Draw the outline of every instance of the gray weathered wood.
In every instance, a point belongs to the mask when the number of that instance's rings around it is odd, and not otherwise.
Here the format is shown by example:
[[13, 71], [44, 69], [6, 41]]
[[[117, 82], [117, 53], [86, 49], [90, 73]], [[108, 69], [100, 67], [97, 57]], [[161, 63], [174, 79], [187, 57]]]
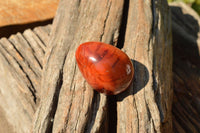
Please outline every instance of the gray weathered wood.
[[[15, 127], [14, 131], [19, 132], [29, 132], [30, 128], [33, 132], [106, 132], [110, 131], [125, 132], [172, 132], [171, 110], [172, 96], [171, 82], [172, 70], [170, 16], [168, 7], [166, 1], [137, 1], [133, 0], [127, 1], [120, 1], [115, 0], [105, 1], [100, 0], [78, 1], [61, 0], [60, 4], [53, 26], [50, 41], [49, 40], [50, 25], [45, 27], [40, 27], [33, 30], [26, 30], [23, 34], [19, 33], [7, 39], [4, 38], [0, 40], [0, 45], [1, 77], [7, 76], [0, 80], [2, 87], [1, 92], [7, 92], [2, 94], [0, 105], [7, 114], [6, 117], [10, 124]], [[135, 69], [135, 78], [130, 88], [125, 92], [113, 97], [108, 97], [93, 91], [85, 81], [77, 68], [74, 56], [75, 50], [79, 44], [87, 41], [99, 41], [106, 42], [121, 48], [126, 52], [133, 61]], [[14, 91], [6, 88], [15, 88]], [[180, 126], [178, 120], [175, 124]], [[10, 112], [11, 108], [16, 112]], [[34, 122], [32, 120], [35, 113], [35, 117]], [[112, 104], [114, 107], [107, 107]], [[14, 109], [11, 105], [15, 104]], [[33, 127], [31, 128], [31, 123], [33, 123]]]
[[[154, 9], [154, 15], [152, 15], [150, 3], [142, 1], [136, 2], [132, 0], [128, 5], [126, 0], [124, 8], [128, 7], [128, 21], [126, 27], [125, 41], [123, 45], [118, 42], [119, 36], [119, 32], [115, 32], [115, 37], [110, 39], [110, 43], [119, 47], [123, 46], [123, 50], [132, 58], [135, 69], [135, 78], [131, 87], [125, 92], [115, 97], [106, 97], [92, 91], [88, 85], [83, 79], [75, 66], [75, 74], [70, 74], [72, 69], [70, 65], [74, 50], [81, 41], [70, 48], [72, 52], [68, 51], [69, 58], [60, 61], [65, 61], [64, 70], [62, 74], [65, 80], [63, 80], [58, 102], [54, 118], [50, 119], [53, 123], [53, 132], [82, 132], [85, 128], [85, 132], [93, 132], [97, 131], [101, 132], [111, 130], [108, 128], [117, 128], [110, 131], [116, 130], [118, 132], [171, 132], [171, 120], [170, 107], [171, 91], [166, 91], [171, 86], [164, 84], [171, 82], [166, 80], [171, 78], [166, 78], [171, 70], [169, 63], [170, 53], [166, 54], [171, 48], [166, 46], [170, 46], [170, 29], [166, 29], [168, 22], [168, 7], [160, 9], [161, 5], [166, 6], [166, 3], [162, 3], [163, 1], [153, 4]], [[44, 56], [46, 50], [49, 51], [44, 62], [48, 62], [49, 55], [54, 55], [57, 53], [52, 53], [58, 43], [64, 43], [63, 47], [67, 44], [61, 39], [66, 39], [64, 34], [60, 39], [58, 32], [66, 32], [67, 29], [59, 29], [61, 23], [66, 21], [59, 21], [59, 17], [55, 19], [51, 42], [49, 43], [49, 36], [51, 25], [37, 28], [13, 35], [8, 39], [4, 38], [0, 39], [0, 108], [3, 116], [1, 116], [2, 121], [6, 121], [9, 125], [10, 130], [4, 128], [3, 132], [30, 132], [31, 126], [33, 122], [33, 116], [40, 100], [42, 99], [40, 111], [44, 111], [46, 100], [51, 100], [47, 94], [57, 95], [57, 92], [49, 92], [45, 89], [40, 87], [41, 82]], [[199, 41], [199, 34], [198, 34], [200, 22], [199, 16], [189, 7], [181, 3], [173, 3], [170, 7], [172, 11], [172, 24], [174, 49], [173, 53], [174, 57], [173, 70], [174, 89], [173, 112], [173, 126], [174, 132], [199, 132], [200, 128], [199, 122], [200, 120], [199, 116], [200, 110], [199, 103], [200, 99], [199, 84], [199, 56], [198, 52], [200, 48]], [[81, 35], [84, 42], [85, 34], [89, 36], [88, 41], [92, 39], [92, 34], [96, 35], [101, 31], [98, 31], [99, 26], [92, 25], [86, 22], [76, 27], [87, 26], [82, 29], [90, 27], [91, 29], [86, 29], [85, 33], [75, 33]], [[74, 77], [72, 85], [75, 88], [70, 91], [66, 87], [71, 80], [67, 81], [67, 75]], [[48, 131], [52, 130], [45, 127], [40, 127], [39, 131]], [[42, 121], [35, 121], [34, 125], [41, 122], [48, 122], [49, 118]], [[38, 112], [35, 119], [39, 117], [44, 118], [38, 114], [46, 113]], [[164, 32], [166, 34], [164, 40], [160, 38]], [[117, 102], [117, 108], [107, 107], [107, 105], [115, 106]], [[126, 17], [123, 14], [123, 25]], [[57, 100], [51, 102], [57, 105]], [[161, 17], [164, 12], [166, 13], [163, 18]], [[57, 12], [62, 12], [64, 7]], [[93, 33], [88, 32], [93, 28]], [[122, 6], [119, 11], [121, 14]], [[114, 117], [109, 116], [113, 113]], [[167, 104], [158, 104], [160, 102]], [[114, 112], [108, 112], [109, 109]], [[165, 67], [168, 63], [169, 67]], [[45, 85], [43, 78], [43, 86]], [[115, 120], [107, 120], [113, 118]], [[104, 38], [108, 35], [103, 35]], [[59, 40], [55, 41], [56, 37]], [[46, 111], [47, 115], [50, 112]], [[69, 103], [71, 108], [69, 110]]]
[[[32, 122], [34, 114], [39, 102], [40, 86], [41, 74], [43, 63], [42, 65], [42, 60], [44, 55], [44, 51], [40, 45], [44, 45], [41, 38], [35, 33], [29, 29], [24, 32], [23, 34], [19, 33], [13, 35], [8, 39], [4, 38], [0, 39], [0, 105], [3, 113], [6, 120], [12, 128], [13, 132], [25, 133], [29, 132], [32, 126]], [[47, 26], [48, 27], [39, 27], [34, 29], [39, 33], [45, 29], [51, 27]], [[43, 35], [48, 34], [46, 31]]]
[[123, 8], [123, 1], [111, 0], [113, 1], [97, 0], [96, 1], [90, 0], [85, 0], [81, 1], [77, 0], [72, 1], [68, 0], [61, 0], [59, 6], [54, 22], [51, 36], [44, 61], [45, 63], [41, 87], [43, 92], [42, 91], [41, 103], [37, 111], [34, 125], [33, 132], [49, 132], [53, 129], [53, 132], [93, 132], [106, 131], [104, 124], [106, 113], [106, 103], [107, 99], [104, 95], [94, 92], [91, 88], [85, 81], [77, 68], [74, 55], [77, 46], [81, 43], [88, 41], [100, 41], [113, 44], [114, 41], [118, 38]]
[[[168, 7], [166, 1], [137, 1], [135, 0], [125, 1], [125, 6], [123, 1], [112, 0], [108, 1], [100, 0], [92, 1], [77, 1], [61, 0], [53, 26], [50, 41], [48, 44], [44, 61], [45, 63], [42, 80], [42, 100], [35, 117], [33, 132], [100, 132], [100, 129], [105, 132], [109, 130], [105, 128], [102, 130], [102, 126], [105, 122], [107, 113], [109, 118], [111, 114], [107, 112], [107, 97], [92, 91], [81, 75], [77, 68], [74, 56], [75, 50], [79, 44], [88, 41], [100, 41], [123, 47], [123, 49], [133, 60], [136, 72], [134, 83], [130, 90], [118, 96], [119, 102], [117, 102], [117, 132], [167, 132], [172, 131], [171, 114], [172, 92], [171, 83], [172, 69], [171, 42], [170, 17]], [[125, 42], [122, 41], [124, 35], [123, 30], [126, 30], [125, 38]], [[128, 20], [126, 26], [126, 17], [128, 13]], [[129, 9], [127, 14], [125, 7]], [[123, 24], [120, 31], [120, 23]]]
[[126, 93], [117, 96], [118, 101], [117, 102], [117, 132], [122, 133], [128, 132], [143, 133], [149, 132], [168, 133], [172, 132], [171, 110], [172, 100], [172, 46], [170, 12], [166, 1], [144, 1], [130, 0], [128, 14], [128, 19], [125, 36], [124, 49], [129, 56], [133, 61], [135, 69], [135, 77], [134, 81], [132, 85]]

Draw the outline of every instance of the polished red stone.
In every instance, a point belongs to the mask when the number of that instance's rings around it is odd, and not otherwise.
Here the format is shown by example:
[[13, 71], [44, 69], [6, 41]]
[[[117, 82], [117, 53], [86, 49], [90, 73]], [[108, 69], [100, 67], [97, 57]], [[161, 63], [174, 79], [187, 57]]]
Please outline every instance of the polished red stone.
[[104, 93], [108, 95], [115, 95], [127, 89], [129, 86], [133, 78], [134, 73], [134, 69], [130, 59], [129, 58], [126, 54], [119, 49], [111, 45], [99, 42], [87, 42], [82, 44], [77, 48], [76, 53], [76, 60], [79, 68], [82, 74], [86, 80], [96, 91]]

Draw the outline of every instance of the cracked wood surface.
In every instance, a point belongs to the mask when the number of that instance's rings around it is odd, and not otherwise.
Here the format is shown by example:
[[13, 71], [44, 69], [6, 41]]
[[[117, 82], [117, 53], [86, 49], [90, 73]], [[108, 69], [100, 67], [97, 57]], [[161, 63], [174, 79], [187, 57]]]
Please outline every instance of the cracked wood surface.
[[172, 18], [173, 43], [174, 47], [173, 52], [174, 57], [173, 58], [173, 76], [174, 86], [173, 84], [174, 91], [173, 106], [172, 110], [173, 116], [173, 126], [174, 132], [179, 133], [187, 133], [191, 132], [194, 133], [198, 133], [200, 130], [200, 79], [200, 49], [200, 18], [198, 14], [191, 8], [183, 3], [179, 3], [175, 2], [170, 4], [171, 10], [173, 15]]
[[[168, 126], [172, 125], [166, 116], [168, 112], [163, 113], [159, 118], [152, 117], [161, 109], [166, 106], [157, 104], [155, 108], [155, 104], [160, 101], [148, 102], [153, 99], [158, 98], [158, 94], [162, 91], [155, 90], [156, 97], [155, 98], [154, 93], [148, 94], [152, 89], [148, 84], [157, 82], [156, 87], [161, 85], [160, 90], [164, 86], [161, 81], [154, 80], [150, 82], [151, 78], [160, 77], [155, 75], [161, 67], [155, 67], [158, 69], [152, 69], [158, 64], [164, 66], [157, 58], [153, 58], [156, 63], [149, 65], [152, 55], [150, 54], [153, 49], [156, 53], [161, 54], [160, 49], [154, 49], [156, 47], [161, 48], [166, 47], [154, 42], [162, 42], [162, 39], [150, 37], [142, 34], [143, 33], [152, 31], [148, 25], [152, 25], [150, 20], [145, 29], [141, 28], [140, 25], [134, 27], [130, 25], [130, 20], [134, 20], [137, 25], [147, 15], [141, 15], [142, 18], [135, 19], [132, 15], [136, 9], [129, 8], [129, 19], [127, 25], [126, 37], [123, 49], [130, 57], [134, 57], [133, 61], [136, 71], [134, 83], [130, 89], [114, 98], [101, 95], [90, 90], [90, 88], [77, 70], [73, 71], [72, 76], [76, 75], [73, 81], [74, 83], [70, 84], [71, 90], [61, 89], [59, 96], [59, 100], [52, 102], [58, 102], [59, 111], [56, 111], [56, 117], [50, 119], [53, 124], [54, 132], [80, 132], [84, 130], [86, 132], [93, 132], [97, 131], [102, 132], [108, 129], [108, 126], [113, 126], [117, 132], [165, 132], [164, 129], [169, 132]], [[48, 61], [48, 56], [51, 55], [51, 51], [56, 44], [53, 45], [53, 39], [48, 47], [50, 24], [49, 26], [36, 28], [33, 30], [27, 30], [23, 33], [19, 33], [7, 39], [5, 38], [0, 39], [0, 105], [2, 114], [0, 124], [2, 119], [10, 125], [9, 129], [1, 130], [3, 126], [6, 128], [6, 124], [0, 126], [0, 131], [13, 132], [29, 132], [33, 121], [33, 116], [41, 98], [44, 107], [45, 100], [49, 100], [46, 90], [40, 88], [40, 84], [42, 77], [41, 73], [44, 63]], [[199, 57], [198, 53], [199, 49], [199, 36], [198, 29], [200, 21], [198, 16], [188, 7], [181, 3], [171, 5], [172, 13], [172, 26], [174, 42], [173, 61], [174, 98], [173, 103], [173, 126], [174, 132], [198, 132], [200, 128], [199, 123], [199, 74]], [[69, 79], [59, 80], [66, 76], [71, 74], [66, 69], [62, 69], [66, 71], [59, 73], [57, 84], [59, 86], [67, 81]], [[163, 20], [154, 25], [161, 35], [163, 28]], [[116, 105], [110, 102], [117, 102], [117, 110], [110, 113], [108, 109], [114, 110], [106, 105]], [[135, 43], [140, 39], [148, 42], [148, 47], [144, 46], [145, 44], [141, 44]], [[139, 8], [147, 6], [149, 3], [137, 3]], [[145, 30], [141, 33], [134, 33], [135, 29]], [[45, 61], [43, 62], [45, 51], [49, 51]], [[74, 91], [77, 87], [84, 90], [81, 92]], [[146, 49], [148, 50], [147, 56], [138, 56], [144, 54]], [[116, 46], [117, 37], [112, 40]], [[125, 3], [125, 8], [128, 4], [131, 7], [133, 0], [129, 4]], [[66, 60], [63, 67], [67, 68]], [[107, 119], [114, 118], [117, 122]], [[161, 128], [158, 126], [165, 121]], [[138, 34], [135, 39], [133, 34]], [[65, 107], [66, 103], [71, 105]], [[60, 126], [61, 119], [64, 119]], [[133, 41], [136, 45], [131, 45]], [[110, 117], [111, 113], [115, 117]], [[45, 127], [45, 131], [50, 130]], [[71, 60], [69, 57], [64, 59]], [[61, 115], [66, 117], [59, 118]], [[156, 15], [158, 19], [160, 15]], [[150, 15], [148, 19], [152, 19]], [[149, 37], [151, 41], [147, 41]], [[164, 51], [170, 50], [166, 48]], [[85, 106], [83, 110], [81, 106]], [[145, 123], [147, 127], [143, 127]], [[160, 119], [159, 122], [155, 120]], [[191, 26], [190, 22], [194, 25]], [[22, 46], [24, 51], [21, 50]], [[104, 119], [101, 118], [105, 115]], [[78, 68], [74, 66], [76, 70]], [[152, 70], [158, 70], [155, 72]], [[76, 97], [77, 93], [79, 97]], [[152, 10], [147, 8], [145, 9]]]
[[127, 92], [123, 94], [117, 96], [117, 132], [129, 132], [144, 133], [148, 132], [167, 133], [171, 133], [172, 131], [171, 113], [172, 97], [172, 55], [171, 28], [169, 8], [166, 1], [142, 1], [130, 0], [128, 14], [128, 19], [126, 29], [125, 40], [123, 48], [129, 56], [134, 60], [135, 76], [134, 82]]
[[123, 8], [123, 1], [111, 0], [112, 1], [100, 0], [81, 0], [83, 1], [76, 0], [72, 1], [68, 0], [61, 0], [59, 6], [53, 25], [51, 37], [48, 46], [45, 58], [44, 60], [45, 64], [43, 72], [41, 89], [42, 87], [42, 97], [41, 103], [37, 111], [33, 128], [33, 132], [51, 132], [49, 131], [58, 132], [99, 132], [107, 130], [105, 125], [106, 119], [106, 110], [107, 96], [94, 92], [91, 88], [85, 81], [77, 67], [76, 64], [74, 55], [75, 51], [79, 44], [88, 41], [100, 41], [111, 44], [118, 38]]
[[[100, 41], [122, 47], [133, 61], [136, 71], [134, 83], [126, 93], [117, 96], [118, 101], [117, 104], [117, 123], [116, 128], [117, 132], [167, 132], [172, 131], [171, 113], [172, 95], [172, 88], [171, 83], [172, 69], [171, 42], [170, 17], [167, 2], [149, 1], [139, 1], [133, 0], [121, 2], [115, 0], [103, 1], [76, 1], [61, 0], [57, 14], [54, 20], [51, 37], [48, 46], [44, 61], [45, 63], [42, 80], [42, 97], [41, 103], [37, 111], [34, 123], [33, 132], [100, 132], [100, 128], [103, 132], [109, 131], [104, 124], [111, 114], [107, 113], [107, 107], [108, 97], [92, 91], [81, 75], [77, 68], [74, 56], [75, 50], [79, 44], [88, 41]], [[124, 35], [124, 43], [122, 40]]]
[[5, 38], [0, 39], [0, 99], [0, 104], [1, 108], [4, 113], [6, 120], [12, 128], [13, 132], [25, 133], [29, 132], [32, 126], [32, 122], [34, 114], [39, 102], [40, 87], [40, 83], [43, 64], [42, 61], [45, 51], [45, 44], [49, 40], [48, 34], [50, 30], [50, 25], [48, 26], [35, 28], [34, 30], [27, 30], [23, 33], [17, 33], [16, 35], [12, 35], [9, 39]]
[[[166, 28], [168, 23], [168, 7], [160, 9], [161, 5], [167, 5], [160, 2], [153, 4], [155, 8], [153, 15], [147, 15], [151, 10], [150, 3], [141, 1], [139, 2], [132, 1], [124, 6], [118, 5], [120, 10], [113, 16], [111, 15], [113, 2], [108, 6], [99, 6], [106, 8], [95, 12], [92, 7], [86, 11], [81, 7], [86, 5], [90, 7], [87, 2], [82, 1], [82, 3], [71, 2], [78, 5], [79, 13], [70, 14], [72, 17], [61, 14], [55, 20], [51, 37], [50, 44], [48, 41], [50, 28], [38, 28], [33, 31], [28, 30], [21, 34], [14, 35], [8, 39], [1, 39], [0, 58], [2, 62], [1, 69], [1, 85], [5, 88], [17, 88], [12, 91], [1, 88], [1, 107], [6, 108], [6, 117], [9, 123], [19, 132], [25, 132], [29, 130], [38, 102], [42, 99], [41, 103], [36, 114], [34, 131], [45, 132], [43, 131], [64, 132], [99, 132], [108, 131], [109, 126], [113, 126], [117, 132], [172, 132], [171, 127], [171, 122], [170, 106], [172, 98], [170, 87], [170, 78], [171, 74], [166, 72], [171, 71], [170, 60], [170, 30]], [[173, 128], [175, 132], [198, 132], [200, 128], [199, 121], [199, 61], [199, 35], [198, 31], [199, 23], [199, 18], [187, 7], [180, 4], [171, 7], [173, 15], [172, 20], [174, 50], [173, 77], [174, 82], [173, 119]], [[110, 114], [107, 106], [112, 98], [107, 97], [92, 91], [77, 69], [73, 55], [77, 46], [82, 42], [94, 40], [107, 42], [119, 47], [121, 46], [120, 41], [121, 37], [119, 33], [124, 31], [119, 29], [122, 22], [113, 24], [113, 20], [117, 16], [119, 20], [126, 18], [122, 13], [128, 5], [128, 17], [126, 28], [127, 28], [122, 49], [132, 58], [136, 71], [134, 83], [126, 92], [116, 96], [116, 118], [116, 125], [109, 124], [112, 112]], [[41, 70], [43, 67], [43, 58], [45, 50], [47, 52], [44, 60], [45, 68], [43, 74], [47, 76], [42, 77]], [[67, 27], [65, 23], [68, 19], [70, 23], [76, 23]], [[103, 10], [106, 11], [100, 18], [97, 14]], [[42, 79], [42, 91], [37, 83]], [[135, 11], [142, 11], [139, 15], [135, 15]], [[59, 25], [65, 25], [67, 29], [62, 29]], [[91, 16], [99, 19], [96, 20], [90, 19]], [[189, 26], [189, 22], [193, 23], [192, 27]], [[25, 51], [18, 50], [23, 47]], [[21, 120], [29, 122], [24, 124]], [[65, 37], [66, 35], [71, 37], [71, 39]], [[89, 11], [90, 15], [84, 13]], [[65, 10], [72, 10], [71, 7]], [[86, 16], [88, 21], [84, 21]], [[75, 21], [78, 17], [80, 21]], [[24, 110], [29, 113], [24, 114]], [[58, 76], [53, 77], [54, 73]], [[48, 77], [53, 78], [50, 81]], [[64, 10], [64, 7], [59, 10]], [[182, 7], [182, 12], [179, 7]], [[163, 15], [164, 11], [167, 14]], [[153, 17], [156, 20], [152, 21]], [[73, 31], [74, 28], [78, 30]], [[166, 38], [159, 38], [164, 36]], [[33, 52], [34, 54], [28, 55]], [[112, 23], [112, 26], [108, 26]], [[15, 113], [16, 109], [18, 113]]]

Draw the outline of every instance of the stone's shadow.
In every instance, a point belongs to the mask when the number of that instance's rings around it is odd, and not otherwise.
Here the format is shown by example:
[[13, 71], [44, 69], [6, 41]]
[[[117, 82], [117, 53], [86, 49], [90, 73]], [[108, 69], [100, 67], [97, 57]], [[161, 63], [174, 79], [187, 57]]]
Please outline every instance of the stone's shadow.
[[126, 97], [130, 95], [133, 95], [140, 91], [141, 89], [145, 87], [149, 80], [149, 72], [145, 65], [144, 65], [141, 63], [135, 60], [133, 60], [131, 59], [132, 62], [134, 67], [134, 75], [132, 83], [130, 85], [127, 90], [117, 95], [116, 94], [116, 99], [117, 101], [121, 101]]

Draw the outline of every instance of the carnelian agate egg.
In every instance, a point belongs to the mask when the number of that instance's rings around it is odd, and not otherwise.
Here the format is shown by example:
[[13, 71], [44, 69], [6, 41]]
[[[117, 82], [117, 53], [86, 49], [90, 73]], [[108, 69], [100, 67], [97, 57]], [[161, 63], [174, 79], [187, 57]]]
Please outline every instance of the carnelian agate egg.
[[99, 42], [87, 42], [82, 44], [77, 48], [76, 53], [76, 60], [79, 68], [82, 74], [86, 80], [96, 91], [104, 93], [108, 95], [115, 95], [127, 89], [129, 86], [133, 78], [134, 73], [134, 69], [130, 59], [129, 58], [126, 54], [119, 49], [111, 45]]

